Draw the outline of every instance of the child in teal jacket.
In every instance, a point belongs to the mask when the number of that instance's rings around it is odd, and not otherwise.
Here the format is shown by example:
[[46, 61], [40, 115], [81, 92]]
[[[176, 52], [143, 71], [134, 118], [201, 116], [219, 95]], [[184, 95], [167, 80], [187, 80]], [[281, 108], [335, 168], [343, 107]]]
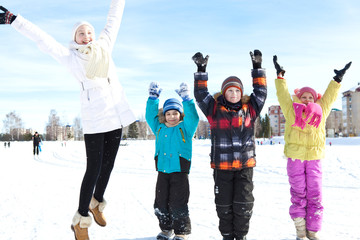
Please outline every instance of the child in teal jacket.
[[191, 167], [192, 149], [192, 139], [195, 133], [199, 120], [194, 101], [190, 98], [188, 86], [183, 82], [176, 91], [183, 100], [182, 104], [176, 98], [171, 98], [165, 101], [162, 109], [159, 109], [159, 97], [161, 90], [158, 83], [151, 82], [149, 89], [149, 97], [146, 108], [146, 121], [155, 135], [156, 139], [155, 154], [155, 164], [158, 175], [156, 186], [156, 194], [154, 206], [155, 214], [158, 218], [161, 231], [158, 235], [156, 239], [170, 239], [174, 232], [175, 234], [174, 240], [180, 240], [187, 239], [191, 231], [191, 227], [188, 208], [189, 190], [189, 186], [188, 175]]

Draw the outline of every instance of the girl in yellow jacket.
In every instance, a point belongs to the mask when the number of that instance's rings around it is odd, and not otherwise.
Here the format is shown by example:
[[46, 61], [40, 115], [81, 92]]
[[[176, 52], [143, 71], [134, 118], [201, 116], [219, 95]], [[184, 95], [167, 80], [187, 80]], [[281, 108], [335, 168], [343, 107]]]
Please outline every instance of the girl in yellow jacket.
[[323, 96], [319, 94], [313, 89], [309, 87], [305, 87], [295, 90], [295, 95], [290, 96], [286, 82], [284, 78], [285, 71], [277, 62], [276, 54], [273, 59], [277, 74], [277, 78], [275, 82], [278, 100], [286, 121], [284, 138], [285, 142], [284, 153], [288, 159], [287, 168], [287, 173], [289, 178], [291, 198], [292, 205], [290, 207], [289, 213], [295, 224], [297, 236], [297, 240], [305, 239], [318, 240], [317, 232], [320, 231], [321, 227], [323, 212], [322, 199], [322, 169], [320, 159], [324, 158], [325, 144], [325, 127], [326, 119], [331, 110], [331, 107], [337, 98], [343, 76], [352, 63], [350, 62], [340, 71], [334, 69], [335, 75], [330, 82]]

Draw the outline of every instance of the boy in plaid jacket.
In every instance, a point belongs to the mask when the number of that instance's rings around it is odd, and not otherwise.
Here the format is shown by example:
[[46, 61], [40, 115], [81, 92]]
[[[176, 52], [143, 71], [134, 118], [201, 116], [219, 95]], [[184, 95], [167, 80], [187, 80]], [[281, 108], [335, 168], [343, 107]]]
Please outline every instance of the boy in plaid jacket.
[[243, 94], [243, 85], [240, 79], [232, 75], [223, 81], [221, 88], [221, 92], [212, 96], [208, 91], [207, 87], [208, 75], [206, 71], [208, 56], [204, 58], [202, 54], [198, 52], [192, 58], [198, 67], [198, 71], [194, 75], [195, 80], [194, 87], [194, 94], [198, 105], [209, 121], [211, 130], [211, 166], [214, 170], [215, 191], [215, 201], [217, 214], [219, 218], [219, 228], [224, 240], [241, 240], [245, 239], [249, 229], [249, 223], [252, 213], [254, 198], [252, 193], [253, 187], [253, 168], [256, 164], [254, 129], [255, 120], [259, 115], [264, 105], [266, 99], [267, 93], [265, 69], [261, 68], [262, 59], [262, 55], [259, 50], [255, 50], [254, 53], [250, 52], [253, 65], [252, 73], [253, 81], [253, 93], [249, 96]]

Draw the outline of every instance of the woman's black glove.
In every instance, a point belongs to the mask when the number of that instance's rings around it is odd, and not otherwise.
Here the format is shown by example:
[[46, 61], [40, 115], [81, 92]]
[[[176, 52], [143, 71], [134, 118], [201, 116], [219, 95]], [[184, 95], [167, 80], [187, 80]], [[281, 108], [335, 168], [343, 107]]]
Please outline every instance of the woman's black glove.
[[277, 60], [277, 56], [275, 55], [274, 54], [273, 59], [274, 65], [276, 69], [277, 76], [279, 77], [283, 77], [286, 71], [283, 68], [283, 67], [278, 64]]
[[12, 13], [2, 6], [0, 6], [0, 10], [4, 12], [2, 13], [0, 13], [0, 24], [10, 24], [16, 19], [16, 15], [13, 15]]
[[250, 55], [252, 60], [253, 68], [253, 69], [257, 69], [261, 68], [262, 60], [262, 53], [258, 50], [254, 50], [254, 53], [250, 51]]
[[203, 53], [197, 52], [192, 58], [193, 62], [194, 61], [198, 68], [197, 71], [200, 72], [206, 72], [206, 68], [209, 57], [208, 55], [204, 58], [202, 54]]
[[340, 83], [341, 82], [343, 77], [345, 73], [349, 68], [350, 67], [352, 62], [348, 62], [350, 63], [346, 64], [344, 68], [340, 70], [338, 70], [334, 69], [335, 74], [336, 74], [333, 78], [336, 82]]

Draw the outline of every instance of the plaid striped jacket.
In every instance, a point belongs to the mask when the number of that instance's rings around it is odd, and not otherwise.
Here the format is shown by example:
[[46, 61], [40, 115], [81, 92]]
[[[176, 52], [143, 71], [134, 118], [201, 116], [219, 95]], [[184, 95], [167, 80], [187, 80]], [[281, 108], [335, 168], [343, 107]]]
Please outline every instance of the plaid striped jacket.
[[234, 171], [246, 168], [255, 167], [256, 163], [254, 128], [254, 124], [256, 119], [259, 115], [264, 105], [267, 95], [266, 76], [265, 69], [252, 69], [253, 85], [253, 93], [249, 96], [243, 96], [236, 110], [227, 105], [223, 95], [216, 97], [212, 96], [208, 91], [207, 85], [208, 75], [207, 73], [198, 72], [194, 74], [194, 95], [198, 105], [209, 121], [211, 132], [211, 168], [217, 169]]

